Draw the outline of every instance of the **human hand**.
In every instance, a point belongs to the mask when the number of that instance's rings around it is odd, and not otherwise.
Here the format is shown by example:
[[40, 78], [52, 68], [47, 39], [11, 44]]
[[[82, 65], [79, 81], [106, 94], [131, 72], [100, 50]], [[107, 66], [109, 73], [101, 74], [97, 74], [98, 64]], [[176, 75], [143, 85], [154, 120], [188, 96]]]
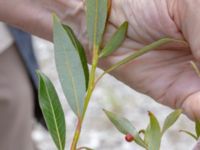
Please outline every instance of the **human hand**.
[[[107, 41], [119, 25], [125, 21], [129, 21], [129, 29], [127, 37], [120, 49], [111, 56], [103, 60], [100, 65], [102, 68], [106, 68], [135, 51], [154, 41], [164, 37], [169, 37], [177, 39], [184, 39], [189, 43], [189, 47], [184, 45], [176, 44], [171, 44], [149, 53], [128, 64], [111, 73], [116, 77], [123, 82], [133, 88], [152, 97], [159, 102], [173, 108], [182, 108], [185, 113], [192, 119], [200, 119], [200, 100], [198, 99], [200, 96], [200, 80], [189, 63], [190, 60], [200, 60], [199, 52], [198, 48], [200, 47], [198, 39], [200, 20], [198, 14], [200, 2], [193, 0], [153, 0], [149, 1], [145, 0], [113, 0], [111, 12], [104, 41]], [[71, 26], [84, 45], [85, 48], [88, 48], [85, 20], [84, 1], [82, 0], [61, 0], [57, 1], [51, 0], [37, 0], [33, 1], [25, 0], [15, 0], [15, 2], [7, 0], [8, 1], [0, 1], [0, 19], [28, 31], [45, 38], [51, 40], [52, 26], [52, 20], [51, 13], [54, 12], [60, 17], [63, 22]], [[16, 6], [16, 3], [21, 4]]]
[[[198, 19], [197, 13], [200, 2], [193, 0], [154, 0], [150, 1], [144, 0], [112, 0], [112, 7], [107, 26], [106, 33], [104, 37], [104, 41], [108, 40], [116, 29], [125, 21], [129, 21], [129, 28], [127, 37], [121, 47], [112, 55], [101, 62], [100, 67], [105, 69], [137, 50], [163, 37], [170, 37], [176, 39], [183, 39], [187, 41], [189, 45], [182, 45], [175, 43], [163, 47], [158, 50], [149, 52], [149, 53], [128, 64], [123, 66], [111, 74], [126, 84], [135, 89], [150, 96], [159, 102], [172, 108], [181, 108], [192, 120], [200, 119], [200, 100], [197, 98], [200, 97], [200, 80], [189, 63], [191, 60], [196, 61], [200, 60], [198, 49], [198, 34], [200, 30], [197, 25], [200, 25], [200, 18]], [[84, 13], [83, 6], [79, 5], [80, 7], [76, 13], [67, 14], [63, 17], [63, 21], [71, 25], [82, 42], [83, 42], [87, 50], [88, 47]], [[79, 18], [74, 20], [74, 14], [79, 14]]]
[[[104, 39], [106, 41], [110, 38], [114, 31], [125, 21], [129, 21], [129, 28], [127, 37], [121, 47], [112, 55], [101, 62], [100, 67], [105, 69], [137, 50], [163, 37], [170, 37], [176, 39], [183, 39], [187, 41], [189, 45], [182, 45], [175, 43], [163, 47], [158, 50], [149, 52], [149, 53], [128, 64], [123, 66], [112, 73], [115, 77], [131, 87], [141, 92], [150, 96], [159, 102], [172, 108], [179, 108], [183, 109], [184, 113], [193, 120], [200, 119], [200, 95], [200, 80], [191, 66], [190, 61], [199, 61], [200, 59], [198, 48], [200, 45], [198, 45], [198, 34], [200, 30], [197, 25], [200, 25], [200, 18], [196, 15], [199, 10], [198, 7], [200, 3], [194, 0], [154, 0], [150, 1], [144, 0], [112, 0], [112, 7]], [[84, 13], [83, 6], [79, 5], [80, 7], [76, 13], [80, 15], [78, 19], [74, 19], [74, 13], [67, 14], [63, 17], [63, 21], [71, 25], [86, 48], [88, 47]]]
[[[136, 1], [138, 0], [113, 0], [111, 15], [109, 20], [110, 24], [107, 27], [111, 29], [119, 26], [123, 21], [128, 20], [129, 22], [129, 29], [127, 38], [120, 49], [111, 56], [104, 60], [102, 65], [104, 69], [109, 65], [111, 65], [133, 52], [156, 40], [165, 37], [169, 37], [177, 39], [184, 39], [188, 42], [189, 46], [174, 43], [161, 48], [159, 50], [153, 51], [122, 67], [116, 71], [112, 73], [117, 78], [131, 87], [150, 96], [159, 102], [172, 108], [179, 108], [183, 109], [184, 113], [193, 120], [200, 119], [200, 80], [189, 63], [191, 60], [196, 61], [200, 61], [200, 51], [197, 49], [200, 48], [200, 42], [198, 37], [200, 33], [200, 17], [197, 15], [199, 11], [198, 6], [200, 6], [200, 2], [193, 0], [154, 0], [150, 1], [144, 0]], [[107, 35], [109, 37], [109, 31]]]
[[52, 39], [52, 27], [53, 23], [52, 20], [52, 13], [56, 13], [61, 20], [66, 23], [72, 25], [75, 30], [75, 31], [79, 31], [76, 27], [80, 28], [80, 23], [86, 18], [82, 17], [84, 16], [84, 6], [83, 8], [84, 3], [83, 0], [36, 0], [32, 1], [28, 0], [9, 0], [3, 1], [5, 0], [0, 0], [0, 21], [2, 21], [8, 24], [15, 26], [33, 34], [41, 37], [51, 41]]

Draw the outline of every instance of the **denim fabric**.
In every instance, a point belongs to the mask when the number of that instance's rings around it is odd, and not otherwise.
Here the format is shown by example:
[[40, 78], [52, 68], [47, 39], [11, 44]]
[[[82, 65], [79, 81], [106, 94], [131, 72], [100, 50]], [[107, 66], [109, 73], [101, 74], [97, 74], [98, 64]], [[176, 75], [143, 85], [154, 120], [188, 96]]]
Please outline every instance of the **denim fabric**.
[[43, 116], [39, 106], [38, 97], [37, 95], [38, 91], [38, 81], [36, 73], [36, 71], [39, 67], [35, 56], [34, 54], [32, 42], [31, 37], [31, 35], [21, 30], [17, 29], [13, 27], [8, 26], [8, 28], [15, 41], [16, 47], [18, 48], [19, 54], [20, 54], [23, 61], [26, 67], [26, 69], [32, 83], [33, 89], [35, 96], [35, 116], [38, 121], [43, 125], [46, 127], [45, 124]]
[[33, 83], [36, 87], [38, 86], [38, 82], [37, 77], [35, 71], [39, 68], [37, 63], [35, 55], [34, 55], [32, 43], [30, 34], [27, 33], [15, 28], [11, 27], [9, 27], [11, 34], [15, 40], [16, 45], [23, 60], [27, 69], [29, 76], [30, 76]]

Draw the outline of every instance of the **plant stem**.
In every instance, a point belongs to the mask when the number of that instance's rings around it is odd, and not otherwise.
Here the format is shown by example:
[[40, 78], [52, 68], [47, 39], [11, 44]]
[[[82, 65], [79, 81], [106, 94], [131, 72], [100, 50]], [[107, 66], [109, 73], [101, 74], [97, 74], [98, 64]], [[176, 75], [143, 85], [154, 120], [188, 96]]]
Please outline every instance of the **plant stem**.
[[78, 122], [74, 135], [71, 147], [71, 150], [76, 150], [78, 141], [80, 136], [82, 125], [85, 115], [86, 111], [88, 107], [89, 102], [92, 95], [93, 89], [94, 91], [95, 83], [95, 76], [96, 70], [98, 63], [99, 58], [98, 56], [99, 46], [96, 46], [94, 43], [93, 49], [93, 53], [92, 66], [90, 74], [89, 83], [87, 93], [85, 97], [84, 103], [84, 107], [82, 116], [83, 117], [79, 118]]
[[95, 83], [95, 78], [96, 70], [98, 63], [99, 58], [98, 56], [99, 46], [94, 46], [93, 49], [93, 58], [91, 71], [90, 76], [89, 84], [87, 94], [85, 98], [85, 101], [83, 114], [82, 118], [84, 118], [86, 112], [91, 96], [94, 89]]
[[71, 150], [76, 150], [77, 145], [79, 137], [80, 137], [80, 135], [82, 124], [82, 120], [78, 120], [78, 122], [74, 135], [73, 140], [71, 146]]
[[76, 150], [78, 141], [80, 136], [82, 125], [85, 115], [87, 109], [89, 104], [92, 93], [96, 84], [105, 74], [110, 72], [124, 64], [125, 64], [142, 55], [150, 51], [151, 50], [156, 48], [160, 46], [168, 43], [172, 41], [177, 41], [181, 42], [178, 40], [176, 40], [168, 38], [164, 38], [164, 39], [159, 40], [151, 44], [146, 46], [138, 51], [131, 55], [119, 62], [115, 64], [110, 68], [105, 71], [95, 82], [95, 76], [96, 70], [98, 63], [99, 58], [98, 56], [99, 46], [95, 44], [93, 46], [93, 53], [92, 66], [90, 74], [89, 83], [87, 93], [85, 97], [84, 103], [84, 107], [82, 117], [79, 118], [76, 129], [74, 135], [71, 147], [71, 150]]

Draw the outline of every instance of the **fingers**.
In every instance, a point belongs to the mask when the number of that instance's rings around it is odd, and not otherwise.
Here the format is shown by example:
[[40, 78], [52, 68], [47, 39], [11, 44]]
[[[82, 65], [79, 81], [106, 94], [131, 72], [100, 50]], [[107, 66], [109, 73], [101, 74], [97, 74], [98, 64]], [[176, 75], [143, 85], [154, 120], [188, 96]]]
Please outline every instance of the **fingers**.
[[200, 11], [199, 6], [200, 8], [200, 1], [196, 0], [174, 0], [173, 15], [174, 20], [182, 33], [184, 37], [188, 42], [190, 46], [194, 57], [199, 61], [200, 61], [200, 14], [199, 16]]
[[62, 10], [60, 13], [61, 19], [64, 24], [66, 24], [72, 28], [75, 33], [82, 42], [83, 43], [87, 43], [86, 27], [85, 14], [85, 5], [83, 0], [69, 0], [66, 2], [65, 0], [61, 0], [64, 2], [62, 3], [66, 3], [65, 11], [63, 12]]
[[195, 93], [189, 96], [185, 101], [182, 106], [183, 111], [186, 115], [187, 114], [188, 117], [193, 120], [199, 120], [200, 118], [200, 92], [196, 92], [198, 93]]
[[[172, 13], [172, 17], [174, 20], [177, 26], [182, 33], [185, 40], [189, 43], [192, 53], [194, 57], [197, 61], [200, 61], [200, 14], [199, 16], [200, 11], [199, 6], [200, 8], [200, 1], [196, 0], [174, 0], [173, 2], [173, 6], [171, 11]], [[184, 111], [188, 116], [189, 118], [193, 120], [200, 119], [200, 92], [196, 92], [188, 97], [183, 104], [182, 107]]]

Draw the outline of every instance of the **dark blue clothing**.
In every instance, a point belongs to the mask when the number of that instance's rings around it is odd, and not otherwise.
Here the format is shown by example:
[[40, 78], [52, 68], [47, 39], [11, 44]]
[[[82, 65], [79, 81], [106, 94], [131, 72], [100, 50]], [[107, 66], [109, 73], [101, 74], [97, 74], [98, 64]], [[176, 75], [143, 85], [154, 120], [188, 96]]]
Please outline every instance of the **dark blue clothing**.
[[36, 58], [34, 54], [32, 42], [31, 37], [31, 35], [18, 29], [8, 26], [8, 28], [15, 41], [16, 46], [22, 59], [24, 63], [31, 82], [33, 87], [33, 91], [35, 96], [35, 115], [37, 120], [44, 125], [44, 121], [43, 116], [39, 107], [37, 92], [38, 94], [38, 81], [37, 76], [35, 71], [39, 68]]
[[31, 38], [31, 36], [27, 33], [15, 28], [11, 27], [9, 27], [9, 29], [12, 35], [15, 40], [16, 45], [21, 56], [25, 64], [27, 70], [35, 87], [37, 87], [38, 83], [37, 77], [35, 73], [35, 70], [39, 68], [37, 63], [36, 58], [34, 54], [33, 49]]

